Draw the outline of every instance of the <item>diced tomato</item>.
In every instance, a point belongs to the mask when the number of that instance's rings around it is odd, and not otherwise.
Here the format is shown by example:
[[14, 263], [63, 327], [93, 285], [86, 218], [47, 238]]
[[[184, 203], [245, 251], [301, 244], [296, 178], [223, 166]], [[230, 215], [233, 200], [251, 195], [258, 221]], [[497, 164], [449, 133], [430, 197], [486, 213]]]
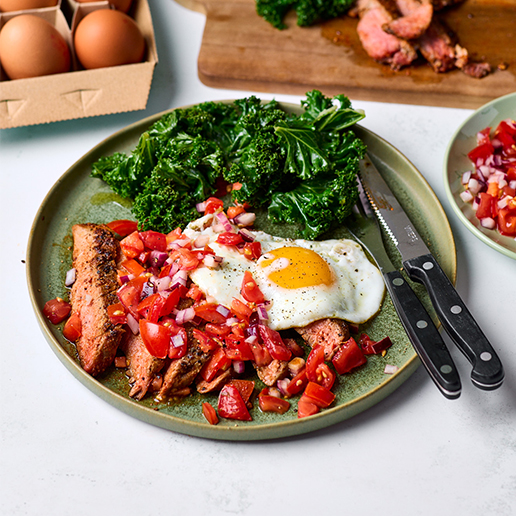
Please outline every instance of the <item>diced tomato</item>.
[[516, 180], [516, 166], [512, 166], [514, 167], [508, 167], [507, 172], [507, 176], [509, 180]]
[[121, 220], [116, 220], [109, 223], [107, 225], [110, 229], [122, 237], [124, 237], [138, 230], [137, 222], [125, 219], [119, 219]]
[[145, 272], [145, 269], [136, 259], [132, 258], [134, 259], [125, 260], [121, 265], [129, 274], [133, 274], [134, 276], [138, 276], [144, 272]]
[[288, 361], [292, 357], [292, 353], [285, 345], [279, 332], [273, 330], [267, 326], [260, 324], [258, 327], [260, 336], [265, 346], [273, 359]]
[[509, 151], [515, 145], [515, 141], [514, 137], [510, 134], [506, 132], [500, 132], [496, 135], [496, 139], [500, 141], [505, 152]]
[[63, 336], [68, 340], [75, 343], [80, 337], [82, 333], [82, 325], [81, 320], [79, 316], [76, 312], [72, 312], [71, 316], [69, 317], [64, 326], [63, 331]]
[[514, 121], [506, 120], [502, 120], [497, 127], [495, 131], [495, 136], [502, 132], [505, 133], [509, 134], [516, 137], [516, 125]]
[[241, 213], [245, 211], [243, 206], [239, 205], [237, 206], [230, 206], [226, 211], [228, 219], [232, 219]]
[[234, 314], [243, 319], [248, 320], [254, 310], [241, 301], [234, 297], [231, 304], [231, 308]]
[[332, 363], [338, 373], [343, 374], [347, 373], [353, 369], [366, 363], [367, 359], [358, 345], [353, 338], [351, 338], [343, 344], [336, 352], [332, 360]]
[[207, 363], [203, 367], [200, 372], [201, 377], [208, 382], [214, 379], [216, 375], [219, 371], [224, 371], [228, 369], [231, 364], [231, 360], [227, 357], [225, 351], [220, 347], [215, 350]]
[[225, 418], [246, 421], [251, 421], [252, 418], [240, 393], [236, 387], [229, 384], [226, 384], [222, 389], [219, 395], [218, 402], [218, 412], [220, 416]]
[[200, 261], [197, 254], [183, 247], [176, 250], [171, 253], [170, 258], [172, 261], [177, 263], [182, 270], [192, 270], [196, 269], [199, 265]]
[[491, 127], [486, 127], [486, 128], [482, 130], [477, 133], [477, 145], [479, 145], [490, 142], [490, 135]]
[[238, 337], [232, 333], [225, 337], [226, 349], [226, 355], [232, 360], [250, 361], [254, 360], [254, 355], [249, 345], [242, 337]]
[[169, 359], [176, 359], [181, 358], [186, 355], [188, 342], [187, 337], [186, 329], [182, 327], [176, 325], [175, 327], [171, 327], [171, 337], [169, 345], [168, 354]]
[[306, 374], [306, 368], [301, 371], [294, 377], [291, 380], [285, 388], [285, 393], [289, 398], [299, 393], [304, 390], [308, 382]]
[[163, 252], [167, 250], [167, 237], [165, 234], [150, 230], [139, 233], [140, 237], [144, 244], [147, 249], [155, 250]]
[[169, 305], [166, 309], [165, 306], [167, 304], [169, 297], [174, 295], [171, 293], [166, 296], [160, 293], [157, 293], [150, 296], [146, 299], [152, 298], [147, 315], [147, 319], [152, 322], [157, 322], [162, 316], [170, 314], [170, 313], [177, 304], [177, 301], [170, 306]]
[[243, 399], [246, 404], [248, 403], [254, 391], [255, 386], [255, 382], [251, 380], [233, 379], [227, 383], [236, 387], [240, 393]]
[[316, 405], [321, 408], [327, 408], [332, 404], [335, 399], [335, 394], [325, 387], [314, 382], [309, 382], [306, 387], [303, 396], [305, 396]]
[[253, 352], [255, 364], [259, 367], [266, 366], [272, 362], [272, 358], [267, 348], [256, 341], [250, 345], [251, 351]]
[[71, 311], [71, 304], [58, 297], [55, 298], [46, 302], [43, 309], [43, 314], [49, 319], [52, 324], [58, 324], [62, 322], [69, 315]]
[[231, 333], [231, 328], [226, 324], [206, 323], [205, 327], [205, 331], [209, 336], [223, 337]]
[[503, 194], [511, 197], [515, 197], [516, 195], [516, 188], [513, 188], [508, 185], [505, 185], [502, 190], [503, 190]]
[[493, 154], [494, 148], [491, 142], [486, 142], [476, 147], [468, 153], [468, 157], [471, 161], [475, 163], [479, 159], [486, 160], [489, 156]]
[[336, 378], [335, 372], [331, 369], [329, 367], [326, 363], [321, 363], [323, 364], [319, 364], [316, 370], [316, 383], [330, 390], [333, 386]]
[[133, 232], [121, 240], [120, 244], [122, 251], [126, 257], [130, 259], [135, 258], [141, 254], [144, 251], [145, 247], [143, 242], [140, 237], [138, 230]]
[[170, 328], [165, 326], [148, 321], [142, 318], [139, 322], [140, 333], [143, 341], [149, 353], [154, 357], [163, 359], [167, 357], [169, 351], [171, 335], [171, 331]]
[[197, 328], [192, 328], [192, 332], [194, 337], [198, 342], [201, 349], [206, 353], [218, 348], [219, 344], [207, 334]]
[[216, 242], [223, 245], [230, 246], [235, 246], [244, 242], [242, 237], [239, 233], [225, 232], [221, 232], [217, 237]]
[[489, 194], [485, 192], [480, 192], [479, 195], [480, 202], [476, 211], [476, 218], [481, 219], [493, 216], [493, 205], [495, 201], [495, 198]]
[[203, 402], [202, 405], [202, 411], [204, 416], [210, 425], [215, 425], [219, 423], [219, 420], [215, 409], [211, 404], [207, 402]]
[[193, 284], [190, 288], [186, 293], [186, 297], [187, 297], [194, 300], [194, 302], [197, 302], [203, 297], [203, 293], [200, 289], [196, 284]]
[[306, 363], [306, 375], [308, 379], [313, 382], [316, 382], [318, 377], [317, 372], [318, 367], [325, 362], [324, 348], [318, 344], [310, 352], [307, 358]]
[[194, 307], [195, 312], [197, 316], [206, 321], [212, 323], [218, 324], [225, 323], [227, 318], [220, 310], [218, 304], [214, 303], [204, 303]]
[[138, 276], [122, 286], [117, 293], [118, 298], [128, 312], [137, 319], [139, 319], [138, 308], [144, 284], [147, 283], [148, 278], [145, 276]]
[[259, 288], [251, 273], [249, 271], [245, 271], [241, 288], [241, 294], [246, 301], [259, 304], [265, 301], [263, 294]]
[[508, 236], [512, 236], [516, 235], [516, 214], [509, 209], [505, 208], [499, 211], [498, 218], [498, 228], [500, 232], [504, 235]]
[[310, 399], [306, 396], [302, 395], [298, 402], [298, 418], [302, 418], [317, 414], [321, 409]]
[[359, 343], [361, 347], [364, 354], [380, 354], [387, 349], [392, 346], [392, 342], [389, 337], [385, 337], [379, 341], [375, 341], [371, 340], [367, 334], [361, 334], [359, 338]]
[[236, 182], [232, 184], [232, 190], [237, 191], [241, 189], [243, 185], [241, 184], [243, 183]]
[[115, 304], [111, 305], [107, 308], [108, 315], [112, 324], [124, 324], [127, 322], [127, 318], [126, 313], [124, 307], [120, 302]]
[[215, 197], [209, 197], [206, 201], [206, 208], [204, 212], [205, 214], [209, 214], [214, 213], [221, 210], [223, 207], [223, 202], [222, 200]]
[[174, 230], [170, 232], [166, 235], [167, 246], [167, 250], [170, 249], [169, 244], [182, 237], [182, 231], [179, 227]]
[[290, 402], [282, 398], [279, 398], [268, 393], [268, 389], [263, 389], [259, 395], [258, 400], [260, 409], [264, 412], [272, 412], [282, 414], [286, 413], [290, 407]]
[[244, 244], [243, 253], [245, 257], [251, 260], [257, 260], [262, 254], [261, 242], [256, 241], [251, 242], [247, 242]]

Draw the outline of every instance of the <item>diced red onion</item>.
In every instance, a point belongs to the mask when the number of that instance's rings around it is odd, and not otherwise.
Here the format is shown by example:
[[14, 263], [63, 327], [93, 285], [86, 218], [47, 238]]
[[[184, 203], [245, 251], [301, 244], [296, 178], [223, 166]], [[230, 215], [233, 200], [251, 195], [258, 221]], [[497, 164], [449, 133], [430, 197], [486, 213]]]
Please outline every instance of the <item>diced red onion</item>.
[[232, 364], [234, 371], [238, 374], [243, 374], [245, 371], [245, 362], [240, 360], [234, 360]]
[[256, 343], [258, 341], [258, 337], [255, 335], [251, 335], [245, 339], [245, 342], [251, 345]]
[[169, 276], [163, 276], [165, 277], [156, 279], [155, 284], [156, 282], [157, 291], [160, 292], [164, 291], [168, 289], [173, 279]]
[[467, 185], [470, 179], [472, 174], [471, 171], [467, 171], [462, 174], [462, 180], [461, 180], [463, 185]]
[[231, 326], [238, 323], [239, 321], [236, 317], [232, 317], [227, 319], [226, 320], [225, 324], [229, 326]]
[[208, 243], [210, 239], [209, 235], [200, 235], [194, 240], [193, 244], [193, 248], [204, 248], [207, 243], [208, 245]]
[[183, 238], [178, 239], [173, 242], [175, 244], [179, 247], [184, 247], [190, 244], [191, 240], [190, 239], [186, 237], [181, 237]]
[[168, 258], [168, 254], [165, 252], [154, 250], [152, 250], [149, 256], [148, 262], [152, 265], [156, 267], [161, 268], [164, 264], [167, 258]]
[[233, 227], [229, 221], [225, 213], [224, 212], [220, 212], [215, 215], [218, 220], [223, 226], [225, 231], [231, 232], [233, 229]]
[[189, 308], [181, 310], [178, 311], [176, 315], [176, 323], [180, 325], [182, 325], [192, 320], [196, 316], [195, 311], [193, 307], [189, 307]]
[[516, 189], [516, 180], [511, 180], [509, 183], [510, 188]]
[[180, 270], [176, 272], [172, 278], [172, 283], [169, 287], [173, 288], [179, 285], [186, 286], [188, 277], [188, 275], [187, 271], [181, 270]]
[[496, 227], [496, 223], [495, 220], [490, 217], [485, 217], [480, 220], [480, 224], [484, 227], [488, 229], [493, 229]]
[[503, 146], [502, 142], [498, 139], [497, 138], [493, 138], [491, 141], [491, 143], [495, 149]]
[[270, 387], [268, 391], [268, 394], [277, 398], [281, 398], [282, 397], [282, 393], [278, 388], [274, 387]]
[[184, 337], [181, 333], [179, 333], [171, 337], [171, 343], [175, 348], [180, 347], [184, 345], [185, 344]]
[[130, 279], [129, 275], [122, 275], [124, 276], [120, 276], [119, 279], [122, 284], [123, 285], [128, 282], [130, 281]]
[[399, 369], [399, 367], [395, 365], [393, 365], [387, 364], [384, 369], [384, 373], [387, 374], [392, 374], [396, 373]]
[[461, 199], [466, 203], [467, 203], [471, 202], [474, 198], [474, 197], [469, 190], [464, 190], [460, 195]]
[[196, 203], [196, 208], [199, 213], [204, 213], [206, 209], [206, 202]]
[[[214, 233], [221, 233], [225, 231], [224, 225], [218, 222], [216, 222], [212, 224], [211, 229], [212, 229]], [[213, 220], [215, 221], [216, 219], [214, 218]]]
[[219, 304], [216, 309], [216, 311], [224, 317], [227, 318], [230, 314], [230, 310], [226, 307], [223, 305], [221, 305]]
[[497, 203], [499, 209], [502, 209], [506, 207], [508, 203], [508, 197], [502, 197]]
[[127, 317], [127, 323], [130, 329], [135, 336], [139, 333], [139, 324], [137, 320], [129, 313], [128, 313], [126, 319]]
[[65, 281], [65, 286], [69, 287], [70, 286], [76, 281], [76, 270], [77, 269], [73, 268], [69, 270], [68, 270], [66, 274]]
[[475, 195], [481, 191], [482, 185], [477, 179], [473, 178], [472, 177], [468, 183], [468, 188], [472, 194], [473, 195]]
[[256, 308], [257, 313], [260, 320], [268, 320], [268, 315], [266, 307], [262, 304], [260, 306], [259, 304]]
[[504, 177], [503, 179], [502, 177], [498, 182], [498, 185], [500, 189], [503, 189], [508, 184]]
[[245, 228], [241, 228], [239, 231], [239, 233], [242, 237], [244, 241], [251, 242], [253, 242], [255, 239], [255, 235], [249, 230]]
[[205, 266], [212, 269], [219, 267], [223, 260], [223, 258], [215, 255], [207, 254], [206, 254], [202, 260]]
[[287, 378], [285, 378], [277, 381], [276, 385], [280, 392], [283, 396], [288, 396], [287, 389], [288, 386], [291, 380]]
[[243, 212], [239, 214], [233, 219], [233, 220], [236, 225], [241, 226], [247, 226], [251, 225], [255, 222], [256, 218], [256, 214], [253, 213]]

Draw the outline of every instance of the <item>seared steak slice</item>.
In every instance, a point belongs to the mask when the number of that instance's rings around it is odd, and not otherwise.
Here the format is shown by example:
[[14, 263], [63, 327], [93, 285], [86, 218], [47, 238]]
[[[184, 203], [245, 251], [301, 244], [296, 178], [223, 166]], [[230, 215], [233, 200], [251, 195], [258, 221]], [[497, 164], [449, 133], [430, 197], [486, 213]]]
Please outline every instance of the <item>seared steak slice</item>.
[[287, 375], [288, 369], [288, 361], [274, 359], [266, 366], [255, 366], [256, 371], [258, 376], [263, 383], [270, 387], [276, 384], [277, 380], [281, 379]]
[[303, 327], [296, 328], [296, 330], [307, 343], [313, 348], [319, 345], [323, 347], [326, 360], [331, 360], [333, 356], [339, 347], [350, 338], [350, 334], [348, 326], [345, 321], [337, 319], [331, 319], [327, 318], [315, 322]]
[[403, 39], [410, 40], [415, 39], [422, 35], [427, 29], [432, 21], [433, 13], [433, 7], [430, 0], [396, 0], [396, 6], [402, 17], [393, 19], [382, 27], [387, 32]]
[[188, 329], [188, 347], [186, 355], [181, 358], [173, 360], [167, 369], [164, 378], [163, 384], [157, 396], [158, 400], [163, 400], [186, 387], [190, 386], [204, 365], [210, 359], [210, 354], [203, 351], [200, 347], [198, 342]]
[[360, 19], [357, 26], [357, 30], [359, 38], [364, 49], [368, 54], [372, 58], [378, 62], [389, 65], [392, 69], [397, 70], [408, 65], [417, 58], [417, 53], [413, 46], [406, 41], [384, 31], [382, 27], [393, 21], [394, 17], [384, 5], [378, 0], [358, 0], [357, 8]]
[[121, 325], [112, 325], [107, 312], [107, 307], [118, 302], [116, 291], [118, 287], [117, 276], [117, 262], [120, 252], [119, 243], [110, 229], [103, 225], [91, 224], [73, 225], [72, 231], [74, 243], [73, 258], [73, 266], [76, 271], [76, 280], [72, 287], [70, 296], [72, 308], [80, 317], [82, 328], [82, 333], [76, 344], [81, 365], [85, 371], [94, 376], [100, 375], [113, 361], [124, 331]]
[[209, 382], [199, 377], [196, 383], [196, 388], [198, 393], [204, 394], [209, 392], [218, 391], [231, 379], [231, 370], [229, 369], [220, 374], [216, 378]]
[[122, 340], [121, 348], [125, 354], [128, 361], [128, 366], [130, 377], [130, 382], [132, 385], [129, 395], [139, 400], [143, 399], [156, 375], [164, 366], [165, 360], [154, 357], [148, 351], [140, 335], [135, 335], [128, 331]]

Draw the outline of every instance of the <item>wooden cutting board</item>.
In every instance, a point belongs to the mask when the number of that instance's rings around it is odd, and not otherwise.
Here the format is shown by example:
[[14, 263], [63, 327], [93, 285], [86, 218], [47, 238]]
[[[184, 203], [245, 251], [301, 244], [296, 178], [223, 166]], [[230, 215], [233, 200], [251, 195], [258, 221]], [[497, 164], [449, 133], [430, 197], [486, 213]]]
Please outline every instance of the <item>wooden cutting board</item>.
[[489, 61], [495, 72], [482, 79], [471, 78], [458, 70], [438, 75], [422, 60], [412, 67], [396, 72], [371, 60], [361, 47], [356, 31], [357, 20], [347, 16], [307, 28], [297, 27], [295, 13], [290, 13], [286, 20], [288, 28], [280, 32], [256, 14], [254, 0], [175, 0], [186, 7], [206, 14], [206, 24], [198, 60], [198, 72], [201, 81], [210, 87], [302, 95], [315, 87], [327, 95], [342, 93], [352, 99], [465, 108], [476, 108], [494, 98], [516, 91], [516, 0], [468, 0], [461, 5], [442, 13], [442, 18], [455, 31], [461, 44], [469, 50], [471, 56]]

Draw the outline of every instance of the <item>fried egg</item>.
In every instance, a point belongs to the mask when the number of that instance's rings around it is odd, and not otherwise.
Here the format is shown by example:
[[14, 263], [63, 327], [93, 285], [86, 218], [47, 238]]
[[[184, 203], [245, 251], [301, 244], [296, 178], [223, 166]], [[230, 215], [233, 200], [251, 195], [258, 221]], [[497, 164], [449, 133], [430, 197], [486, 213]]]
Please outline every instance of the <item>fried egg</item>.
[[225, 306], [230, 306], [233, 298], [242, 299], [240, 292], [244, 271], [250, 271], [267, 301], [268, 326], [276, 330], [307, 326], [312, 322], [325, 318], [337, 318], [353, 323], [364, 323], [379, 311], [384, 295], [384, 282], [380, 272], [369, 260], [360, 245], [351, 240], [341, 239], [314, 241], [281, 238], [259, 231], [253, 231], [254, 238], [262, 245], [262, 255], [257, 261], [251, 261], [234, 248], [216, 243], [218, 233], [210, 226], [212, 218], [208, 215], [189, 224], [184, 234], [193, 240], [203, 234], [205, 239], [209, 237], [209, 245], [217, 256], [224, 258], [218, 268], [201, 267], [190, 272], [190, 277], [206, 296]]

